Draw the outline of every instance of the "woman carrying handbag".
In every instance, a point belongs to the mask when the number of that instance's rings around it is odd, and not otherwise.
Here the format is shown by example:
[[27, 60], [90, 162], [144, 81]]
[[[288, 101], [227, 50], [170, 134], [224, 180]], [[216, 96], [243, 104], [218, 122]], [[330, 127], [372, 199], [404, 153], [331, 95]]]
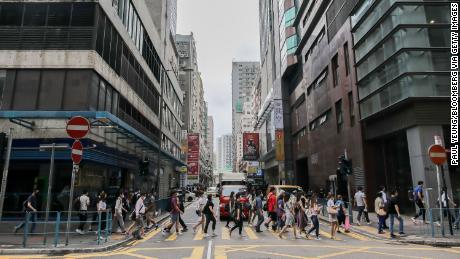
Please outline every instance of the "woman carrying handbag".
[[338, 211], [336, 205], [335, 207], [334, 199], [334, 195], [330, 193], [327, 198], [328, 198], [327, 207], [327, 211], [329, 215], [329, 219], [331, 226], [331, 230], [330, 235], [331, 233], [331, 239], [335, 239], [335, 234], [338, 229], [338, 224], [337, 215]]

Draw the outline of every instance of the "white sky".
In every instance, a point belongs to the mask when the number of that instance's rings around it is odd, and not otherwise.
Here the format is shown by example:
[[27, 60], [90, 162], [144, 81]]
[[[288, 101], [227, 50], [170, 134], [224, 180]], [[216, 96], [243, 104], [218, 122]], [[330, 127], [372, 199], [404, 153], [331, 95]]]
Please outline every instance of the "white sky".
[[202, 75], [206, 100], [208, 104], [209, 115], [214, 116], [214, 136], [216, 140], [220, 135], [231, 133], [232, 129], [231, 118], [231, 79], [232, 61], [260, 61], [259, 42], [258, 0], [178, 0], [177, 15], [177, 34], [187, 34], [193, 32], [196, 43], [198, 58], [198, 66]]

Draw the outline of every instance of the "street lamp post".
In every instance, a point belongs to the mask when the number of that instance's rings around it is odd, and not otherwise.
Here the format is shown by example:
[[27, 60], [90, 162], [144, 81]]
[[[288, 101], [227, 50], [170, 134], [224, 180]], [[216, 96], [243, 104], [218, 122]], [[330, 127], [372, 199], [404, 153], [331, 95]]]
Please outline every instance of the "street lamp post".
[[54, 170], [55, 152], [56, 149], [62, 150], [66, 150], [70, 148], [68, 144], [59, 144], [53, 143], [51, 144], [44, 144], [40, 145], [39, 150], [42, 151], [46, 151], [51, 150], [50, 166], [49, 171], [48, 185], [47, 196], [47, 200], [45, 213], [44, 236], [44, 244], [46, 244], [47, 237], [46, 230], [47, 232], [47, 227], [51, 202], [51, 193], [54, 174]]

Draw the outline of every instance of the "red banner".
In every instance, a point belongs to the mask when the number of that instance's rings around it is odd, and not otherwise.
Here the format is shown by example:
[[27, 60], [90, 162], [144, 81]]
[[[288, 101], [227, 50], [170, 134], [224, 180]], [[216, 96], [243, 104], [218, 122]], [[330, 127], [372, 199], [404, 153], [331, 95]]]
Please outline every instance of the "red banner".
[[187, 148], [187, 152], [188, 175], [198, 176], [199, 174], [199, 151], [200, 147], [199, 138], [199, 134], [195, 133], [190, 133], [187, 138], [188, 150]]
[[243, 133], [243, 160], [246, 161], [257, 161], [259, 158], [259, 133]]

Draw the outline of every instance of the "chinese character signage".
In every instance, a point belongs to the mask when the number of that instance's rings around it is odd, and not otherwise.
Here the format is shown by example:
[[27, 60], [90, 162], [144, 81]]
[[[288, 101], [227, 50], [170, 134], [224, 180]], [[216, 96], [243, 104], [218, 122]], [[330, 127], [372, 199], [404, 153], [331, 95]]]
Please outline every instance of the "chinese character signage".
[[274, 111], [273, 109], [274, 117], [274, 125], [276, 130], [280, 129], [284, 129], [283, 116], [282, 100], [274, 100]]
[[276, 130], [275, 135], [275, 139], [276, 151], [275, 149], [276, 155], [276, 160], [279, 161], [283, 161], [285, 160], [284, 143], [284, 131], [282, 130]]
[[257, 161], [259, 157], [259, 133], [243, 133], [243, 160], [246, 161]]
[[189, 133], [187, 139], [188, 147], [187, 154], [188, 174], [190, 176], [198, 176], [199, 174], [199, 150], [200, 146], [199, 139], [199, 134], [195, 133]]

